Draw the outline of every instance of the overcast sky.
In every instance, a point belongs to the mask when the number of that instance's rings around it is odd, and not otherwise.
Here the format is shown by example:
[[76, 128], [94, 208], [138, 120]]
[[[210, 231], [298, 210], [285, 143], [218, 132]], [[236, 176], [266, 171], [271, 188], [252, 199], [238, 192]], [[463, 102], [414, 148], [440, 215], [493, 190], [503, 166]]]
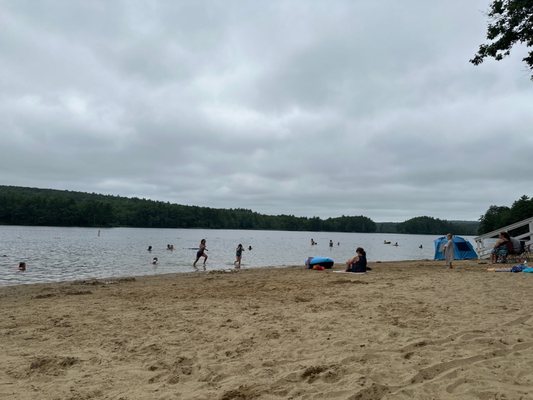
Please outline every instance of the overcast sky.
[[65, 1], [0, 0], [0, 184], [100, 193], [220, 208], [247, 208], [261, 213], [327, 217], [362, 214], [377, 222], [400, 221], [423, 215], [450, 220], [477, 220], [492, 204], [509, 206], [522, 195], [533, 195], [533, 83], [522, 60], [527, 51], [519, 46], [503, 61], [488, 60], [477, 68], [468, 62], [485, 38], [489, 0], [451, 0], [435, 2], [426, 0], [164, 1]]

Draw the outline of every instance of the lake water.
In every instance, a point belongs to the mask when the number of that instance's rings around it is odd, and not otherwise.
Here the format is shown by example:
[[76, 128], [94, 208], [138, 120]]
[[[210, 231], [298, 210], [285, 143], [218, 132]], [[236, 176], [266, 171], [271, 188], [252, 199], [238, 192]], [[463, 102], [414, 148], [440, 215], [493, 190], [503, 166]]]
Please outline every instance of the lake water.
[[[235, 258], [235, 248], [241, 242], [245, 248], [242, 259], [242, 268], [279, 267], [283, 266], [302, 265], [308, 256], [327, 256], [340, 263], [353, 256], [355, 248], [359, 246], [365, 248], [369, 261], [384, 261], [433, 259], [435, 235], [368, 234], [358, 233], [264, 231], [244, 230], [164, 229], [116, 228], [109, 229], [48, 227], [0, 226], [0, 286], [33, 283], [65, 281], [94, 278], [105, 278], [188, 272], [194, 272], [192, 265], [200, 239], [206, 238], [208, 253], [207, 270], [232, 269]], [[21, 261], [26, 262], [28, 269], [24, 272], [18, 272], [18, 265]], [[398, 242], [398, 247], [383, 243], [385, 241]], [[155, 266], [150, 262], [155, 256], [160, 261]], [[167, 244], [175, 245], [173, 251], [167, 250]], [[311, 238], [319, 244], [311, 247]], [[334, 241], [334, 247], [329, 247], [329, 240]], [[197, 263], [201, 270], [203, 258]], [[147, 251], [148, 246], [152, 246], [152, 252]], [[473, 238], [465, 237], [473, 243]]]

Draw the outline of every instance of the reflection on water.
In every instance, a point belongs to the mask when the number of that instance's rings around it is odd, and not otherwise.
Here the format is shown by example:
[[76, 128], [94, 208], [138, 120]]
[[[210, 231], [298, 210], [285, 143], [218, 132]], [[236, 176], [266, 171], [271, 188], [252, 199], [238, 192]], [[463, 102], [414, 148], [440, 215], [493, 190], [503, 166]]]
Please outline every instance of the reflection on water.
[[[275, 266], [303, 265], [305, 259], [310, 256], [328, 256], [340, 263], [353, 256], [355, 247], [364, 246], [370, 261], [382, 261], [424, 259], [432, 259], [434, 254], [433, 241], [438, 236], [432, 235], [368, 234], [354, 233], [264, 231], [231, 230], [167, 229], [110, 228], [112, 229], [42, 227], [0, 226], [0, 285], [77, 280], [91, 278], [134, 276], [195, 271], [192, 267], [199, 241], [204, 237], [207, 241], [207, 270], [232, 268], [235, 257], [235, 249], [240, 242], [245, 247], [242, 264], [244, 268]], [[18, 263], [22, 261], [27, 262], [26, 272], [18, 272]], [[395, 247], [383, 241], [398, 242], [399, 246]], [[158, 265], [152, 265], [153, 256], [158, 258]], [[311, 247], [311, 237], [319, 244]], [[168, 243], [174, 245], [174, 250], [167, 250]], [[333, 248], [328, 245], [331, 239], [334, 244]], [[152, 246], [152, 252], [147, 251], [148, 246]]]

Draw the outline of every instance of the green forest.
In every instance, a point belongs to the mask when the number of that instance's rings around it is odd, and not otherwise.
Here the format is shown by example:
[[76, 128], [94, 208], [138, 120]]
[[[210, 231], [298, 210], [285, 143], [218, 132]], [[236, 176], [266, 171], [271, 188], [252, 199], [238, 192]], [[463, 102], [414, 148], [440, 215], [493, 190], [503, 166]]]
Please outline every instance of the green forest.
[[100, 227], [183, 228], [240, 229], [345, 232], [378, 233], [441, 234], [450, 233], [466, 235], [476, 235], [480, 226], [487, 227], [495, 211], [481, 219], [482, 223], [475, 221], [448, 221], [426, 216], [416, 217], [400, 223], [388, 222], [377, 223], [365, 216], [345, 216], [323, 219], [316, 217], [300, 217], [292, 215], [265, 215], [246, 209], [221, 209], [175, 204], [153, 200], [69, 191], [9, 186], [0, 186], [0, 224], [7, 225]]
[[[480, 219], [480, 222], [478, 230], [480, 234], [481, 234], [497, 230], [505, 226], [510, 225], [516, 222], [533, 217], [533, 198], [524, 195], [514, 202], [511, 207], [492, 205]], [[524, 233], [522, 232], [512, 232], [515, 234]]]

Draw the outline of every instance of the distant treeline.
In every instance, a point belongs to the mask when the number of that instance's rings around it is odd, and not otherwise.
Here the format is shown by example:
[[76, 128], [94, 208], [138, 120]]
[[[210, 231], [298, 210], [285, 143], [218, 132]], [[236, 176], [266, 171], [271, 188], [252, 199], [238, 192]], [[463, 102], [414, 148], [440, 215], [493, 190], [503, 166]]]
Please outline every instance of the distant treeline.
[[265, 215], [245, 209], [222, 209], [174, 204], [144, 199], [68, 191], [7, 186], [0, 186], [0, 224], [10, 225], [57, 226], [99, 227], [185, 228], [236, 229], [347, 232], [378, 233], [442, 234], [449, 232], [466, 235], [476, 234], [478, 222], [460, 221], [449, 222], [429, 217], [417, 217], [401, 223], [377, 223], [364, 216], [344, 216], [328, 219], [300, 217], [292, 215]]
[[448, 221], [426, 216], [412, 218], [401, 223], [384, 222], [386, 223], [377, 223], [379, 229], [375, 232], [384, 233], [424, 234], [446, 235], [448, 233], [452, 233], [456, 235], [474, 235], [477, 233], [479, 222], [475, 221]]
[[[478, 233], [482, 234], [500, 229], [511, 224], [533, 217], [533, 198], [524, 195], [514, 202], [511, 207], [491, 205], [485, 214], [481, 216]], [[527, 228], [523, 228], [522, 231], [517, 231], [511, 233], [515, 234], [524, 233]]]

